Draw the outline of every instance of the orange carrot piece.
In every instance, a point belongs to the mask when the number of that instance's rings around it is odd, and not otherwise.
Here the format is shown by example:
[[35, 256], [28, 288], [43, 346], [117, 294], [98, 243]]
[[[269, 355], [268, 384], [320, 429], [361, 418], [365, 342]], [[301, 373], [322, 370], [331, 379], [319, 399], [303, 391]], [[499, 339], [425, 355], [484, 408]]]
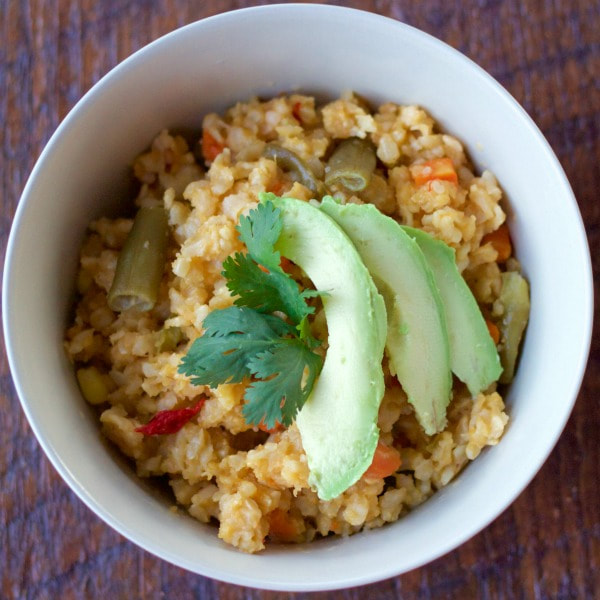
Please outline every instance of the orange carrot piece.
[[500, 338], [500, 333], [499, 329], [496, 324], [492, 321], [488, 319], [486, 319], [486, 324], [489, 332], [496, 346], [497, 345], [498, 345]]
[[508, 227], [505, 223], [496, 230], [483, 236], [481, 244], [491, 243], [498, 255], [497, 258], [497, 262], [501, 263], [506, 261], [512, 254], [512, 246]]
[[301, 123], [302, 123], [302, 119], [300, 113], [302, 106], [301, 101], [300, 103], [299, 101], [294, 104], [292, 109], [292, 113], [295, 119]]
[[[273, 428], [267, 428], [266, 424], [262, 421], [258, 424], [258, 429], [262, 431], [270, 434], [282, 431], [285, 428], [282, 424], [277, 421], [276, 420], [275, 424]], [[260, 265], [258, 266], [266, 272], [269, 272]]]
[[207, 130], [203, 130], [202, 141], [202, 153], [204, 157], [207, 161], [211, 162], [224, 150], [225, 146], [222, 142], [220, 142], [211, 134]]
[[277, 179], [270, 183], [266, 190], [267, 192], [271, 192], [280, 197], [285, 189], [286, 189], [287, 185], [284, 181]]
[[291, 270], [292, 262], [288, 259], [287, 258], [282, 256], [280, 261], [280, 265], [283, 271], [287, 273]]
[[275, 537], [279, 540], [285, 542], [290, 542], [295, 540], [298, 536], [300, 532], [297, 522], [286, 512], [280, 509], [275, 509], [268, 515], [269, 527], [269, 536]]
[[401, 464], [401, 458], [399, 452], [394, 448], [386, 445], [379, 441], [374, 454], [372, 463], [363, 475], [363, 478], [373, 479], [384, 478], [392, 474], [397, 471]]
[[[292, 262], [288, 259], [287, 258], [282, 256], [280, 260], [280, 265], [283, 271], [289, 273], [291, 269]], [[269, 270], [267, 268], [260, 264], [258, 264], [259, 269], [266, 273], [269, 273]]]
[[423, 163], [410, 166], [409, 171], [415, 183], [419, 186], [434, 180], [442, 180], [451, 182], [457, 185], [458, 181], [458, 177], [451, 158], [436, 158]]

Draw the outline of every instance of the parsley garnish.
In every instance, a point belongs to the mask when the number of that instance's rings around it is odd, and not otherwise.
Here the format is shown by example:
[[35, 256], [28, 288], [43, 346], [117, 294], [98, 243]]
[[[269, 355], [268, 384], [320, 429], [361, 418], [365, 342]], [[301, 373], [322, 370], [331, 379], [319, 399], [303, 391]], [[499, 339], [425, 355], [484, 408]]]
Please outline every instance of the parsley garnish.
[[[211, 312], [204, 321], [205, 334], [195, 340], [178, 368], [179, 372], [189, 376], [193, 384], [214, 387], [224, 383], [239, 383], [251, 377], [254, 381], [246, 388], [243, 413], [247, 423], [251, 425], [265, 424], [270, 429], [278, 422], [289, 426], [307, 398], [322, 367], [322, 358], [311, 350], [320, 343], [309, 334], [308, 317], [315, 310], [305, 302], [307, 298], [319, 294], [313, 290], [300, 291], [298, 285], [280, 266], [281, 255], [274, 247], [280, 235], [282, 226], [280, 210], [267, 200], [241, 219], [237, 229], [248, 250], [247, 254], [237, 253], [224, 261], [223, 270], [229, 290], [238, 297], [232, 307]], [[276, 316], [275, 312], [284, 313], [289, 321]]]

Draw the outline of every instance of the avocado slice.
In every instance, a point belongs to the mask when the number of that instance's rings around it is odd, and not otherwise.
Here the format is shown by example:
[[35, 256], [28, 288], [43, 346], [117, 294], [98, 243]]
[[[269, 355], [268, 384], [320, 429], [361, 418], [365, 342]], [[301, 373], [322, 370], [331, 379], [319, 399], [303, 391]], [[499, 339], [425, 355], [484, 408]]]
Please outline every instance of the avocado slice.
[[301, 267], [318, 290], [326, 293], [322, 298], [328, 329], [328, 349], [321, 373], [309, 397], [296, 418], [310, 470], [309, 482], [324, 501], [335, 498], [359, 479], [371, 463], [379, 437], [377, 424], [378, 412], [385, 388], [382, 365], [386, 334], [386, 313], [385, 304], [359, 254], [349, 238], [333, 220], [311, 204], [291, 198], [280, 198], [266, 193], [260, 200], [268, 200], [281, 209], [282, 230], [275, 249]]
[[429, 436], [441, 431], [446, 425], [446, 409], [450, 399], [452, 380], [448, 339], [443, 305], [431, 271], [423, 254], [416, 243], [395, 220], [382, 214], [374, 205], [338, 204], [329, 196], [321, 202], [321, 209], [339, 224], [352, 240], [385, 300], [388, 318], [388, 330], [386, 344], [391, 369], [396, 375], [414, 408], [418, 421]]
[[499, 356], [480, 309], [470, 289], [461, 275], [456, 265], [454, 250], [444, 243], [421, 230], [403, 226], [404, 231], [416, 241], [424, 255], [432, 271], [444, 305], [450, 346], [450, 356], [451, 368], [457, 377], [466, 384], [471, 394], [475, 395], [488, 388], [490, 384], [497, 380], [502, 372], [502, 368]]

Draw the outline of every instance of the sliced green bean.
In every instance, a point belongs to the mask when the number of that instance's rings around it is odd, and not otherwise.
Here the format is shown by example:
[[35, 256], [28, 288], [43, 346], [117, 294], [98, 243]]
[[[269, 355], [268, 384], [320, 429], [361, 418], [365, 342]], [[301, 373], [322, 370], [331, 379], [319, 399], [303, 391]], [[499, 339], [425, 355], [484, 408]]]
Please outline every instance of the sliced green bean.
[[152, 309], [156, 303], [160, 284], [165, 266], [168, 235], [168, 220], [166, 212], [162, 207], [141, 207], [137, 213], [133, 225], [119, 256], [113, 282], [108, 295], [108, 303], [111, 310], [122, 311], [134, 307], [139, 310], [146, 311]]
[[326, 193], [322, 182], [318, 180], [308, 165], [294, 152], [275, 143], [268, 143], [263, 150], [263, 156], [275, 161], [281, 169], [290, 173], [294, 179], [306, 187], [314, 196], [321, 197]]
[[175, 350], [177, 346], [184, 338], [182, 330], [178, 327], [166, 327], [157, 332], [155, 339], [155, 346], [158, 352], [171, 352]]
[[530, 308], [529, 287], [527, 281], [516, 271], [502, 273], [502, 286], [499, 301], [503, 308], [502, 318], [499, 324], [501, 333], [501, 341], [499, 347], [499, 351], [503, 372], [499, 380], [502, 383], [509, 383], [513, 378], [520, 344], [528, 321]]
[[339, 143], [329, 160], [327, 165], [325, 182], [328, 186], [339, 183], [351, 191], [356, 192], [364, 190], [370, 183], [376, 164], [375, 148], [369, 140], [354, 137], [346, 139]]

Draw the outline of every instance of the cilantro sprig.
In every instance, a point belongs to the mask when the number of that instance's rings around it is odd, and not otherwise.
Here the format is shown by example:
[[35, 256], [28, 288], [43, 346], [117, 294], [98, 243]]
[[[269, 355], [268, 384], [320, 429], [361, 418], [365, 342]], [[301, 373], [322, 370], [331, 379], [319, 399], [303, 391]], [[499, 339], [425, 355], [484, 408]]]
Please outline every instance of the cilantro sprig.
[[[193, 384], [214, 387], [224, 383], [238, 383], [248, 379], [252, 380], [246, 389], [243, 413], [247, 423], [253, 425], [265, 424], [270, 429], [278, 422], [289, 426], [308, 397], [322, 366], [322, 358], [311, 350], [320, 343], [311, 336], [307, 317], [315, 311], [305, 300], [319, 293], [312, 290], [301, 291], [298, 285], [280, 266], [281, 257], [275, 246], [282, 230], [281, 212], [268, 198], [246, 216], [241, 217], [237, 230], [249, 253], [237, 253], [224, 261], [223, 270], [229, 290], [237, 297], [232, 307], [211, 312], [204, 320], [204, 334], [195, 340], [178, 368], [179, 372], [189, 376]], [[284, 313], [286, 320], [272, 313]]]
[[282, 226], [280, 209], [274, 206], [271, 201], [267, 200], [246, 216], [241, 216], [238, 228], [241, 241], [247, 246], [248, 254], [237, 253], [227, 258], [223, 264], [223, 274], [227, 279], [227, 287], [233, 294], [238, 296], [234, 303], [239, 306], [245, 306], [267, 314], [279, 311], [287, 315], [290, 321], [297, 326], [301, 339], [307, 330], [306, 323], [308, 316], [314, 312], [314, 307], [307, 304], [306, 300], [320, 293], [313, 290], [299, 290], [298, 284], [280, 267], [281, 255], [274, 247], [281, 233]]

